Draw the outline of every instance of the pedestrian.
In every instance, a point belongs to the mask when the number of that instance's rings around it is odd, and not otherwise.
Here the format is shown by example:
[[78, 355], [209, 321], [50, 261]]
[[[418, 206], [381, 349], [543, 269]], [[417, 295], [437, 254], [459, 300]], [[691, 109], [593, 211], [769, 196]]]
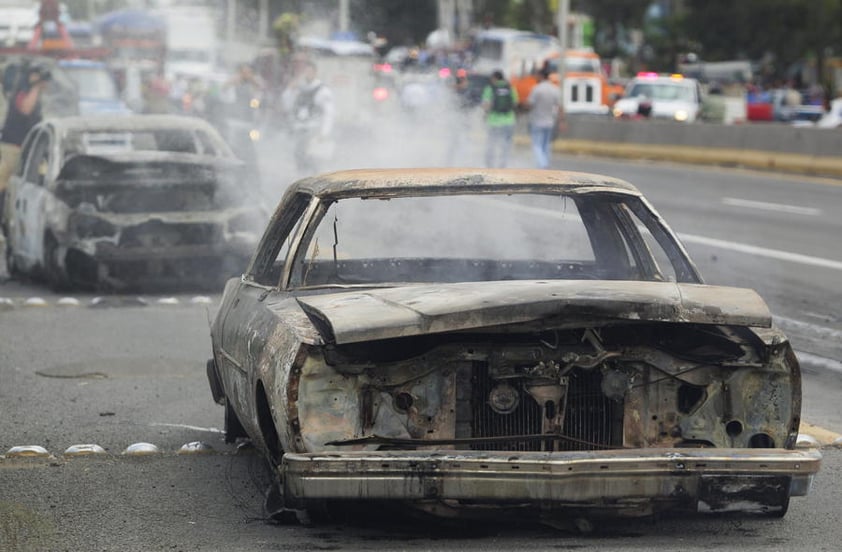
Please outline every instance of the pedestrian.
[[[8, 106], [5, 120], [0, 136], [0, 221], [4, 230], [9, 219], [6, 208], [13, 209], [14, 198], [6, 198], [9, 179], [19, 163], [23, 141], [29, 131], [41, 121], [41, 96], [50, 78], [49, 71], [40, 67], [25, 64], [6, 69], [15, 73], [4, 73], [4, 92], [7, 96]], [[0, 257], [2, 264], [0, 268], [0, 277], [6, 277], [5, 256], [5, 236], [0, 231]]]
[[504, 79], [502, 72], [498, 70], [493, 73], [489, 85], [484, 88], [482, 95], [482, 106], [486, 114], [486, 124], [488, 133], [485, 156], [486, 167], [506, 167], [513, 140], [515, 121], [515, 107], [519, 101], [516, 90]]
[[446, 145], [445, 164], [449, 166], [466, 166], [465, 160], [468, 156], [468, 148], [472, 114], [478, 103], [472, 96], [466, 69], [459, 69], [452, 84], [450, 100], [452, 113], [448, 118], [450, 129], [448, 133], [449, 138]]
[[231, 116], [243, 120], [251, 120], [255, 118], [255, 106], [259, 106], [265, 86], [262, 80], [254, 71], [251, 65], [243, 63], [238, 66], [237, 72], [225, 85], [226, 88], [230, 88], [233, 93], [233, 112]]
[[317, 68], [312, 60], [304, 60], [298, 66], [292, 81], [282, 95], [281, 101], [289, 121], [294, 143], [293, 150], [296, 167], [300, 173], [311, 173], [315, 171], [319, 162], [332, 157], [333, 149], [334, 100], [331, 90], [317, 78]]
[[556, 125], [564, 124], [561, 102], [561, 93], [560, 88], [549, 80], [549, 71], [545, 68], [538, 72], [538, 83], [530, 92], [526, 104], [530, 111], [529, 116], [529, 123], [531, 139], [537, 167], [541, 169], [549, 169], [550, 147]]

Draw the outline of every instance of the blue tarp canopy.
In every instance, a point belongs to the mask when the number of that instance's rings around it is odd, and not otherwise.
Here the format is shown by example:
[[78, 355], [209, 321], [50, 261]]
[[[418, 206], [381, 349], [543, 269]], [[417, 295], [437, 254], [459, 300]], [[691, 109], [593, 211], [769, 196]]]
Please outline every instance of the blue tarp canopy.
[[127, 9], [107, 13], [100, 17], [95, 21], [95, 25], [99, 33], [120, 32], [126, 31], [145, 32], [163, 31], [166, 27], [165, 21], [161, 18], [144, 11]]

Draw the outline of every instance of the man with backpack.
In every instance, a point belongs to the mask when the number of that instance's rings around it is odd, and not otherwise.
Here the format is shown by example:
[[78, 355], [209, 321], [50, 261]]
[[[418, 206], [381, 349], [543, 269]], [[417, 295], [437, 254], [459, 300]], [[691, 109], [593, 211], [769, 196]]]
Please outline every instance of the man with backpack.
[[506, 167], [513, 140], [515, 121], [515, 107], [519, 102], [516, 90], [506, 81], [501, 71], [493, 72], [489, 85], [483, 90], [482, 99], [482, 106], [486, 113], [486, 123], [488, 130], [485, 157], [485, 163], [487, 167]]
[[334, 100], [331, 90], [317, 78], [316, 64], [308, 59], [300, 61], [293, 80], [283, 94], [281, 100], [289, 121], [294, 143], [294, 156], [297, 170], [303, 174], [310, 174], [317, 171], [319, 162], [327, 161], [332, 155], [333, 151]]

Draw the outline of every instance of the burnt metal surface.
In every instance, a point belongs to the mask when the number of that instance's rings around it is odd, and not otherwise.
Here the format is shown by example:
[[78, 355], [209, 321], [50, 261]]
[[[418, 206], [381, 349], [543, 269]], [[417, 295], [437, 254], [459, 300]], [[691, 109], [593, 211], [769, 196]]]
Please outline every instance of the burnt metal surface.
[[523, 192], [559, 192], [574, 193], [578, 190], [584, 192], [596, 189], [634, 195], [641, 195], [635, 187], [620, 179], [599, 175], [565, 171], [547, 171], [528, 169], [463, 169], [431, 168], [427, 169], [365, 169], [341, 171], [303, 180], [293, 184], [288, 193], [294, 193], [301, 190], [323, 198], [334, 198], [363, 196], [374, 197], [384, 197], [415, 194], [441, 195], [490, 192], [503, 193], [508, 189]]
[[[16, 269], [45, 277], [57, 288], [77, 284], [120, 289], [129, 285], [148, 282], [167, 285], [218, 284], [222, 278], [244, 271], [265, 216], [262, 208], [248, 204], [252, 191], [242, 181], [242, 165], [210, 124], [193, 118], [173, 116], [107, 116], [92, 118], [73, 117], [43, 121], [32, 133], [50, 146], [40, 150], [32, 146], [28, 166], [40, 161], [38, 183], [31, 181], [31, 171], [16, 179], [19, 197], [13, 202], [21, 207], [13, 223], [12, 257]], [[156, 150], [132, 149], [131, 132], [175, 133], [187, 140], [193, 149]], [[87, 152], [79, 134], [87, 131], [116, 137], [117, 146], [110, 149], [107, 143]]]
[[[624, 194], [639, 197], [634, 186], [599, 176], [543, 171], [432, 170], [347, 171], [300, 181], [290, 189], [272, 221], [248, 274], [228, 284], [211, 334], [223, 392], [248, 433], [276, 469], [286, 508], [305, 508], [321, 500], [401, 500], [431, 512], [436, 504], [453, 511], [526, 505], [545, 510], [579, 508], [620, 515], [637, 515], [669, 508], [706, 511], [744, 510], [773, 515], [784, 514], [790, 496], [805, 495], [820, 464], [820, 452], [793, 450], [800, 420], [800, 369], [786, 337], [774, 327], [765, 302], [752, 290], [702, 285], [692, 265], [675, 282], [568, 278], [571, 274], [516, 280], [365, 285], [322, 285], [285, 289], [296, 253], [279, 254], [282, 242], [293, 252], [300, 247], [322, 199], [501, 193]], [[687, 256], [676, 240], [670, 258]], [[375, 272], [383, 258], [361, 261]], [[667, 226], [660, 229], [674, 241]]]
[[298, 299], [307, 311], [315, 314], [330, 326], [332, 337], [338, 344], [524, 322], [552, 316], [565, 317], [598, 317], [647, 321], [675, 321], [710, 324], [731, 324], [767, 327], [771, 325], [771, 316], [763, 300], [754, 291], [734, 288], [655, 282], [599, 281], [554, 281], [513, 281], [414, 286], [302, 297]]
[[341, 454], [286, 454], [281, 472], [285, 494], [292, 507], [306, 507], [308, 500], [329, 498], [383, 500], [453, 500], [464, 508], [489, 504], [504, 505], [514, 503], [562, 507], [585, 507], [619, 515], [624, 509], [640, 511], [640, 507], [660, 503], [689, 510], [728, 511], [729, 507], [749, 501], [757, 511], [772, 512], [784, 508], [788, 500], [791, 481], [797, 481], [793, 488], [806, 489], [802, 481], [809, 481], [819, 468], [822, 455], [816, 451], [755, 451], [750, 455], [740, 449], [693, 450], [679, 449], [652, 449], [631, 451], [557, 452], [444, 452], [434, 453], [398, 451], [352, 452]]

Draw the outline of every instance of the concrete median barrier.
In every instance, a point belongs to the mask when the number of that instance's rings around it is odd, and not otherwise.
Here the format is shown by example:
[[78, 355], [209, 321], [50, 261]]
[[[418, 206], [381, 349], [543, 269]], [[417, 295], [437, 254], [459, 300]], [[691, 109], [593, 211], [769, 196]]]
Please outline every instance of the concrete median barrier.
[[[553, 151], [637, 159], [650, 159], [685, 163], [730, 166], [825, 176], [842, 177], [842, 130], [794, 127], [782, 124], [761, 124], [723, 125], [701, 123], [683, 124], [666, 121], [618, 121], [605, 117], [570, 117], [566, 132], [553, 143]], [[519, 136], [519, 142], [528, 143], [528, 136]]]

